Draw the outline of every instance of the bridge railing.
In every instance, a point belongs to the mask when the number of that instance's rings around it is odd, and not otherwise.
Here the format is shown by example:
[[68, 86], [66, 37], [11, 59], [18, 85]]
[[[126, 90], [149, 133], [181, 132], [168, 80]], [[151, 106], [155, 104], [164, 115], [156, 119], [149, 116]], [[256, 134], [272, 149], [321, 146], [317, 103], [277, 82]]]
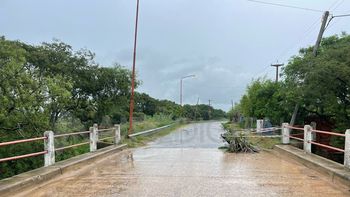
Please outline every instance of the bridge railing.
[[[53, 131], [48, 131], [44, 132], [44, 137], [38, 137], [34, 138], [17, 140], [13, 141], [3, 142], [0, 143], [0, 148], [6, 146], [23, 143], [38, 141], [43, 141], [44, 147], [43, 151], [31, 153], [27, 154], [4, 158], [0, 158], [0, 162], [16, 160], [24, 158], [33, 157], [41, 155], [44, 155], [44, 165], [47, 166], [53, 165], [55, 162], [55, 151], [62, 151], [67, 149], [84, 145], [90, 144], [90, 152], [97, 151], [97, 143], [109, 139], [113, 139], [113, 144], [117, 144], [121, 141], [120, 129], [120, 125], [114, 125], [114, 127], [105, 129], [99, 129], [97, 124], [94, 124], [93, 127], [90, 127], [89, 131], [76, 132], [60, 134], [55, 135]], [[89, 134], [89, 141], [84, 142], [76, 144], [73, 144], [62, 147], [56, 148], [55, 145], [55, 139], [70, 136], [82, 135], [84, 134]], [[99, 140], [99, 134], [103, 132], [109, 132], [107, 131], [113, 132], [113, 136], [103, 138]]]
[[[307, 153], [312, 153], [311, 150], [311, 144], [332, 150], [344, 153], [344, 165], [345, 167], [350, 169], [350, 129], [346, 130], [345, 134], [328, 131], [317, 130], [313, 128], [313, 127], [309, 125], [305, 125], [303, 128], [299, 127], [290, 126], [288, 123], [283, 123], [282, 126], [282, 144], [288, 144], [290, 143], [290, 139], [298, 140], [303, 142], [303, 150]], [[333, 136], [345, 137], [345, 145], [344, 149], [339, 148], [324, 144], [316, 142], [315, 141], [315, 136], [314, 134], [318, 133]], [[294, 130], [303, 131], [303, 136], [301, 139], [300, 135], [295, 135], [291, 134], [290, 130]]]

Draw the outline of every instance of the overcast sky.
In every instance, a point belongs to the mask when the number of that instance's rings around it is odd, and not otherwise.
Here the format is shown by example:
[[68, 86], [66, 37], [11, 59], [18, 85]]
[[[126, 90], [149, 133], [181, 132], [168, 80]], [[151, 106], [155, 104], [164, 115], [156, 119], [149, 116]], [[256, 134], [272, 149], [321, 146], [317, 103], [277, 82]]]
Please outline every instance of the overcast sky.
[[[144, 82], [138, 91], [145, 92], [156, 98], [179, 102], [180, 77], [194, 73], [197, 77], [184, 80], [184, 103], [195, 104], [200, 97], [200, 103], [207, 103], [210, 98], [214, 107], [227, 110], [231, 107], [231, 100], [237, 102], [253, 78], [264, 77], [274, 79], [275, 70], [268, 65], [277, 61], [286, 63], [291, 56], [296, 54], [299, 48], [314, 44], [321, 22], [322, 12], [301, 10], [251, 2], [246, 0], [140, 0], [139, 35], [137, 57], [137, 67], [138, 77]], [[132, 61], [133, 37], [136, 0], [0, 0], [0, 34], [9, 39], [20, 40], [28, 43], [37, 44], [51, 41], [56, 38], [71, 45], [76, 49], [85, 48], [89, 49], [96, 53], [96, 61], [104, 66], [110, 66], [116, 62], [131, 69]], [[350, 13], [350, 1], [340, 0], [262, 0], [266, 2], [277, 3], [320, 10], [329, 10], [335, 15]], [[350, 32], [350, 17], [334, 19], [324, 35], [339, 34], [343, 31]]]

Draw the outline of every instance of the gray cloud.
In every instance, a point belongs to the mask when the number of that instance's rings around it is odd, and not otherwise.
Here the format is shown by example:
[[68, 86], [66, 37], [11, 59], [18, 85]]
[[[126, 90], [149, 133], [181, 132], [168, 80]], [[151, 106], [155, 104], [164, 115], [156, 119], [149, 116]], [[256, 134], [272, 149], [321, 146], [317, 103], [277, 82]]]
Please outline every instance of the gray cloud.
[[[262, 5], [242, 0], [141, 0], [137, 64], [138, 75], [144, 84], [137, 90], [145, 92], [157, 98], [179, 101], [179, 81], [182, 75], [195, 74], [197, 78], [184, 80], [184, 102], [194, 104], [200, 98], [201, 103], [206, 103], [212, 98], [214, 106], [227, 110], [231, 105], [231, 100], [238, 101], [251, 80], [265, 75], [269, 78], [273, 78], [274, 70], [268, 66], [277, 60], [285, 62], [303, 46], [312, 45], [316, 38], [322, 13], [309, 12], [300, 10]], [[95, 52], [97, 60], [101, 65], [109, 66], [117, 62], [131, 69], [132, 59], [133, 34], [135, 11], [135, 1], [129, 0], [114, 0], [92, 1], [78, 0], [73, 1], [65, 0], [56, 0], [52, 1], [40, 0], [32, 1], [10, 0], [3, 0], [0, 9], [0, 21], [1, 33], [10, 39], [19, 39], [26, 42], [35, 44], [57, 38], [70, 44], [76, 49], [87, 48]], [[287, 4], [325, 10], [337, 1], [339, 5], [336, 10], [331, 9], [332, 13], [339, 14], [346, 14], [350, 9], [350, 1], [333, 0], [314, 0], [310, 1], [290, 0]], [[326, 32], [326, 36], [350, 30], [350, 24], [346, 18], [334, 20]], [[271, 0], [271, 2], [282, 3], [278, 0]]]

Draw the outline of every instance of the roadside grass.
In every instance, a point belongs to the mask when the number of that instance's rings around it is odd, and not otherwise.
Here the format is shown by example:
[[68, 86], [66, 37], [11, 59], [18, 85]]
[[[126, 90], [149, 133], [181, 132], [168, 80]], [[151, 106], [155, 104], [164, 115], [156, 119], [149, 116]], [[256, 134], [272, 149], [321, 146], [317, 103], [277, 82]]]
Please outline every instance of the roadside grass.
[[[175, 122], [176, 121], [172, 120], [170, 116], [162, 115], [155, 115], [151, 117], [147, 116], [144, 121], [137, 121], [133, 122], [133, 133], [155, 128], [167, 125]], [[129, 128], [129, 123], [127, 122], [128, 123], [121, 124], [121, 135], [125, 137], [127, 136]]]
[[[130, 138], [127, 137], [128, 133], [129, 125], [129, 123], [127, 123], [121, 124], [121, 143], [123, 143], [127, 144], [129, 148], [133, 148], [137, 147], [144, 146], [149, 142], [166, 135], [179, 128], [186, 124], [185, 120], [181, 119], [177, 121], [172, 120], [170, 116], [160, 115], [155, 115], [152, 117], [147, 117], [142, 121], [135, 121], [133, 124], [133, 132], [131, 133], [136, 133], [138, 132], [156, 128], [171, 124], [173, 123], [174, 124], [169, 127], [156, 132], [146, 135], [142, 135]], [[107, 144], [113, 144], [113, 139], [109, 139], [107, 140], [102, 141]], [[113, 135], [112, 133], [106, 134], [109, 135]]]
[[254, 145], [260, 148], [261, 149], [272, 149], [275, 145], [280, 144], [280, 140], [281, 141], [279, 137], [271, 138], [265, 138], [253, 137], [255, 138], [250, 138], [250, 142]]
[[133, 148], [148, 145], [146, 144], [150, 142], [160, 137], [161, 137], [165, 136], [178, 129], [184, 126], [185, 124], [185, 123], [180, 121], [169, 127], [162, 130], [148, 135], [132, 137], [133, 138], [127, 138], [125, 135], [122, 139], [122, 143], [126, 143], [127, 144], [129, 148]]

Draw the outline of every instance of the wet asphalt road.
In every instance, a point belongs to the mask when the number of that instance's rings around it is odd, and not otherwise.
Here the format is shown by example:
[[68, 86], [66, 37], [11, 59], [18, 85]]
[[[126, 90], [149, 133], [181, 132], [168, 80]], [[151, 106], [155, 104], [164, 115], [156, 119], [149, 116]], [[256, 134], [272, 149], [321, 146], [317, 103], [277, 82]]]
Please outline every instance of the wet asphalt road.
[[146, 147], [139, 148], [132, 150], [126, 150], [108, 157], [82, 169], [67, 174], [51, 181], [47, 184], [22, 193], [18, 196], [33, 196], [37, 197], [44, 196], [114, 196], [270, 196], [348, 196], [345, 190], [334, 185], [319, 174], [295, 162], [284, 160], [267, 152], [262, 152], [258, 154], [234, 154], [226, 153], [218, 149], [223, 143], [219, 136], [222, 131], [219, 121], [208, 123], [198, 123], [189, 125], [151, 143]]

